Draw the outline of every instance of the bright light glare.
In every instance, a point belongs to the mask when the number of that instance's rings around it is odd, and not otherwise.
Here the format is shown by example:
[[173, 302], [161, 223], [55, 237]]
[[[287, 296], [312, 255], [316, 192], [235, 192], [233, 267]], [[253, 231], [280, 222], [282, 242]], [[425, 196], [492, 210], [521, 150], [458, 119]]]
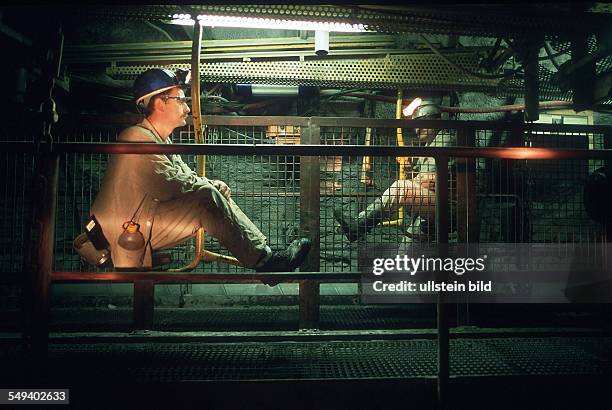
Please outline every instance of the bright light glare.
[[[298, 21], [264, 18], [239, 17], [227, 16], [203, 15], [198, 15], [197, 19], [201, 25], [212, 27], [226, 27], [249, 28], [300, 30], [309, 30], [316, 31], [318, 30], [340, 32], [362, 32], [367, 31], [363, 24], [354, 24], [334, 22]], [[186, 25], [192, 25], [195, 23], [189, 14], [173, 14], [171, 24]]]
[[406, 106], [403, 110], [403, 115], [407, 117], [412, 116], [415, 110], [420, 106], [422, 102], [421, 98], [416, 97], [408, 106]]

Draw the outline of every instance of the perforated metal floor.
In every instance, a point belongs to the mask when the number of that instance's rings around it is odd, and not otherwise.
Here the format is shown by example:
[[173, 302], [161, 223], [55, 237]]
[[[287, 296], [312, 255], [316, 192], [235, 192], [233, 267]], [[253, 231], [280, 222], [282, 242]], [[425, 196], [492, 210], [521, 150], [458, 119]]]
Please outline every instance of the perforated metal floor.
[[[211, 331], [284, 330], [298, 330], [299, 315], [297, 306], [240, 306], [234, 307], [186, 308], [155, 308], [153, 330], [170, 331], [190, 331], [194, 330]], [[470, 306], [469, 319], [463, 318], [462, 325], [503, 328], [522, 327], [578, 327], [607, 328], [611, 327], [609, 308], [571, 305], [557, 306], [552, 305], [506, 306], [498, 305], [491, 309], [484, 306]], [[343, 330], [404, 329], [435, 328], [435, 305], [322, 305], [320, 313], [320, 330]], [[111, 308], [102, 306], [94, 308], [55, 308], [51, 310], [50, 321], [51, 331], [58, 332], [85, 331], [130, 331], [132, 327], [132, 308]], [[0, 331], [17, 332], [19, 327], [19, 312], [14, 310], [0, 310]], [[451, 314], [451, 323], [455, 322], [456, 316]]]
[[[147, 382], [253, 380], [351, 379], [376, 378], [428, 378], [436, 376], [436, 340], [391, 340], [381, 341], [227, 343], [135, 343], [55, 344], [50, 345], [51, 377], [76, 381], [80, 375], [87, 374], [91, 382], [110, 378]], [[460, 377], [483, 376], [539, 375], [612, 375], [612, 337], [541, 337], [537, 338], [500, 338], [451, 340], [450, 376]], [[18, 370], [21, 350], [15, 346], [3, 346], [0, 358], [6, 369]]]

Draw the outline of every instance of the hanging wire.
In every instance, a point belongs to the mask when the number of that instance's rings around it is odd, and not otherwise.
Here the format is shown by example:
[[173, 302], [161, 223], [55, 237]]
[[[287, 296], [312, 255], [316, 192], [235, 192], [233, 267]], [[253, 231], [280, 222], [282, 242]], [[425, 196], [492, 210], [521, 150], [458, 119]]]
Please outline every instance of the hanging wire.
[[544, 48], [549, 60], [554, 66], [557, 70], [560, 70], [560, 66], [555, 59], [555, 58], [553, 55], [552, 49], [547, 41], [544, 41]]
[[460, 71], [466, 74], [477, 78], [486, 79], [504, 79], [513, 77], [515, 74], [519, 73], [521, 69], [520, 67], [506, 74], [501, 74], [497, 75], [491, 74], [478, 73], [470, 70], [457, 64], [444, 55], [431, 44], [424, 35], [420, 34], [420, 36], [429, 48], [438, 56], [444, 60], [449, 64]]

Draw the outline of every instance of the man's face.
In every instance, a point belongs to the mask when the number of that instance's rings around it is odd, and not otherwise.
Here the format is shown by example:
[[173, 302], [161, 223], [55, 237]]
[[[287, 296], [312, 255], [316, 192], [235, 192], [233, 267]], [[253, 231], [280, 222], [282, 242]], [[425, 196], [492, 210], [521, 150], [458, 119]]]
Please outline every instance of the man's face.
[[187, 116], [190, 112], [190, 108], [184, 101], [185, 95], [183, 90], [179, 88], [172, 88], [164, 99], [164, 116], [170, 124], [171, 123], [175, 128], [187, 125], [186, 124], [186, 120]]

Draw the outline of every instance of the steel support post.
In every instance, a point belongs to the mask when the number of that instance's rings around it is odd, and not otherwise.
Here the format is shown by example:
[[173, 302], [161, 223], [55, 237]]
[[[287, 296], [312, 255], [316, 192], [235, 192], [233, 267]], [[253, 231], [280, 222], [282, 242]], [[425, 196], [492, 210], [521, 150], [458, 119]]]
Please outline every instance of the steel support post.
[[[437, 330], [438, 352], [437, 363], [438, 367], [437, 382], [437, 397], [440, 408], [444, 408], [447, 398], [449, 375], [449, 329], [447, 307], [444, 300], [445, 296], [441, 291], [437, 296]], [[436, 165], [436, 235], [438, 246], [438, 256], [443, 259], [448, 251], [448, 214], [447, 209], [449, 202], [448, 157], [436, 157], [435, 161]], [[441, 271], [437, 277], [444, 281], [444, 276]]]
[[[603, 132], [603, 149], [612, 149], [612, 130], [608, 130]], [[612, 223], [606, 222], [605, 228], [606, 242], [610, 241], [612, 238]], [[612, 160], [606, 159], [604, 162], [604, 166], [608, 169], [612, 169]]]
[[[606, 149], [612, 149], [612, 130], [608, 130], [603, 132], [603, 148]], [[608, 168], [612, 167], [612, 160], [608, 159], [607, 159], [605, 160], [604, 161], [604, 165]]]
[[[312, 248], [306, 260], [301, 267], [300, 271], [315, 272], [320, 271], [320, 163], [319, 156], [300, 156], [300, 224], [301, 230], [312, 242]], [[301, 281], [299, 285], [299, 329], [317, 329], [319, 325], [320, 303], [319, 281]], [[320, 144], [320, 125], [312, 123], [309, 119], [308, 125], [301, 128], [301, 144]]]
[[[476, 209], [477, 209], [475, 180], [476, 162], [474, 158], [457, 158], [456, 186], [457, 190], [457, 228], [458, 242], [462, 247], [465, 243], [464, 252], [470, 248], [466, 245], [477, 242], [479, 234], [479, 222], [476, 217]], [[457, 130], [457, 145], [475, 147], [475, 130], [466, 128]], [[469, 302], [466, 293], [464, 303], [458, 303], [456, 307], [457, 315], [457, 326], [469, 325]]]
[[24, 264], [23, 303], [23, 338], [25, 356], [28, 362], [28, 372], [30, 377], [41, 376], [46, 366], [48, 342], [48, 324], [50, 297], [51, 274], [53, 267], [53, 259], [55, 228], [55, 220], [59, 164], [59, 155], [52, 153], [42, 153], [37, 156], [35, 161], [36, 167], [35, 178], [32, 188], [32, 223], [29, 233], [29, 250]]
[[134, 283], [133, 310], [133, 330], [150, 330], [153, 324], [154, 306], [154, 293], [155, 285], [153, 281], [139, 280], [135, 280]]

